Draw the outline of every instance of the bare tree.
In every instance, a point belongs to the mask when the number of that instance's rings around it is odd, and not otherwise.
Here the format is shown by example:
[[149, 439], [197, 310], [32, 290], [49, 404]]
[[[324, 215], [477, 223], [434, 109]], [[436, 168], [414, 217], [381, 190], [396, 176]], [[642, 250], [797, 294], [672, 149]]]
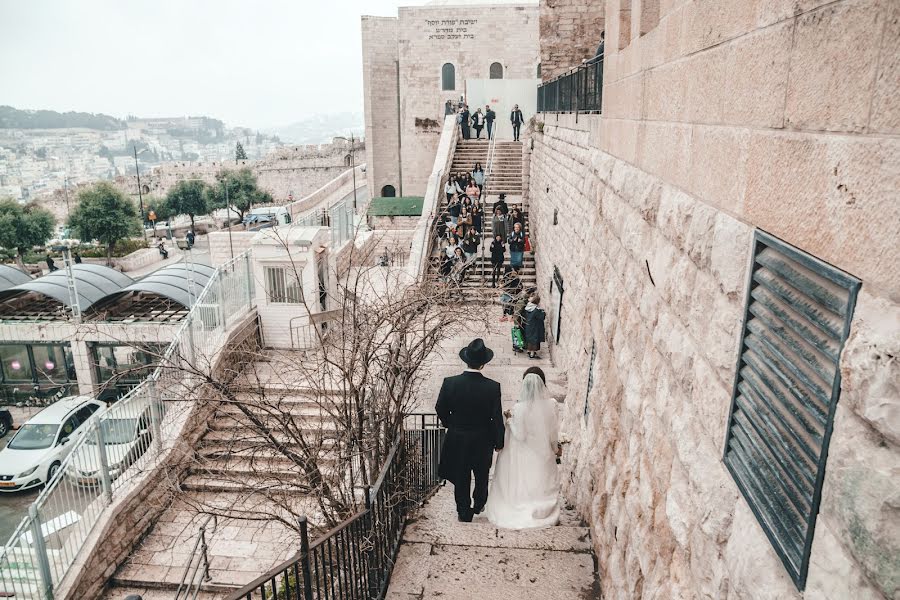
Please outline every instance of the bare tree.
[[[167, 380], [180, 382], [165, 394], [168, 402], [177, 403], [187, 400], [207, 405], [213, 424], [189, 468], [217, 488], [235, 492], [227, 502], [215, 495], [177, 493], [186, 465], [171, 474], [172, 486], [179, 500], [199, 512], [229, 519], [278, 521], [295, 530], [301, 514], [320, 527], [333, 527], [362, 507], [365, 487], [374, 484], [402, 427], [403, 418], [415, 405], [423, 383], [430, 375], [428, 366], [435, 349], [462, 329], [486, 322], [488, 311], [483, 303], [462, 303], [458, 284], [411, 276], [404, 269], [379, 266], [379, 251], [386, 246], [374, 237], [360, 248], [349, 243], [329, 274], [335, 283], [312, 298], [301, 298], [311, 322], [298, 331], [293, 349], [239, 348], [239, 358], [215, 369], [205, 360], [191, 357], [183, 345], [162, 362]], [[302, 285], [302, 265], [291, 263], [292, 284]], [[270, 231], [288, 249], [287, 240]]]

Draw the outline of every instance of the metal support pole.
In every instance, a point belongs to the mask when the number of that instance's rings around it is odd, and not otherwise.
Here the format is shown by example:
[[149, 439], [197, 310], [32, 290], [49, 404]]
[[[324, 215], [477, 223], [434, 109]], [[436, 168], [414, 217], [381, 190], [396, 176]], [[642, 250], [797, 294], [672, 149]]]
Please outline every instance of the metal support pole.
[[228, 228], [229, 245], [230, 251], [230, 257], [232, 261], [234, 258], [234, 254], [230, 218], [230, 203], [228, 191], [228, 179], [227, 174], [223, 182], [225, 190], [226, 210], [226, 221]]
[[144, 209], [142, 197], [142, 193], [137, 155], [136, 145], [133, 145], [134, 156], [136, 171], [138, 192], [139, 194], [139, 207], [140, 213], [142, 234], [145, 242], [147, 241], [144, 216]]
[[313, 600], [313, 596], [311, 576], [309, 549], [308, 524], [306, 516], [301, 516], [299, 520], [300, 527], [301, 545], [300, 557], [303, 582], [303, 596], [304, 600]]
[[356, 216], [358, 208], [357, 203], [356, 172], [355, 174], [355, 146], [354, 137], [351, 131], [350, 140], [350, 150], [351, 166], [353, 186], [353, 208], [354, 216]]
[[203, 575], [202, 580], [208, 583], [211, 579], [209, 569], [208, 548], [206, 540], [206, 523], [200, 528], [201, 548], [201, 555], [203, 562]]
[[112, 503], [112, 497], [111, 480], [109, 471], [108, 458], [106, 454], [105, 442], [102, 425], [103, 421], [99, 419], [96, 423], [96, 441], [100, 465], [100, 476], [102, 488], [107, 504]]
[[73, 267], [71, 256], [71, 249], [65, 246], [60, 249], [63, 257], [64, 266], [66, 273], [66, 278], [70, 304], [73, 320], [76, 324], [81, 322], [81, 313]]
[[157, 379], [151, 379], [148, 383], [148, 392], [150, 399], [150, 422], [152, 434], [152, 440], [158, 454], [162, 453], [162, 443], [161, 426], [162, 414], [160, 403], [160, 399], [158, 387], [159, 384]]
[[32, 537], [32, 544], [37, 565], [44, 591], [43, 597], [48, 600], [54, 599], [54, 589], [47, 550], [36, 504], [31, 504], [28, 510], [28, 514], [31, 521]]

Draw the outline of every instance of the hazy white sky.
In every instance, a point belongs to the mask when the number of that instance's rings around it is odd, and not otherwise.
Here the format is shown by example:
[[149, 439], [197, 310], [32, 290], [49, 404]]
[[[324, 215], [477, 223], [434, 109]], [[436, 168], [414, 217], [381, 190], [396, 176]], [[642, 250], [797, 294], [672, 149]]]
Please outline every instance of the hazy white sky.
[[266, 127], [287, 124], [315, 113], [363, 112], [360, 15], [396, 16], [398, 6], [424, 4], [417, 0], [0, 0], [0, 103], [22, 108], [101, 112], [121, 117], [131, 114], [143, 116], [207, 115], [225, 120], [231, 126]]

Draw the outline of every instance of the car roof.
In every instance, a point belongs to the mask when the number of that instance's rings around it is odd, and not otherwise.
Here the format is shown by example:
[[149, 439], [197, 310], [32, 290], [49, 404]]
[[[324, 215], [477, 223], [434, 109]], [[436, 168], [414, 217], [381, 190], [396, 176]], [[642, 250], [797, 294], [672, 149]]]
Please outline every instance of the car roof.
[[42, 410], [27, 421], [28, 424], [56, 424], [60, 423], [72, 412], [86, 403], [91, 402], [100, 404], [90, 396], [70, 396], [62, 399]]

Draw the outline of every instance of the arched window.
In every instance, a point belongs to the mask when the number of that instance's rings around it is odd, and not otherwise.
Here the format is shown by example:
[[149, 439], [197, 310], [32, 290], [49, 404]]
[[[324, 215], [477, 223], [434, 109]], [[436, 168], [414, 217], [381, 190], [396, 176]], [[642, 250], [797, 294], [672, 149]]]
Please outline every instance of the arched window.
[[441, 75], [442, 79], [442, 90], [456, 90], [455, 81], [455, 66], [451, 63], [445, 63], [442, 67], [442, 71]]
[[381, 191], [381, 197], [396, 197], [396, 192], [394, 186], [390, 185], [385, 185]]
[[490, 65], [489, 72], [489, 79], [503, 79], [503, 68], [502, 64], [498, 62], [495, 62]]
[[351, 166], [351, 162], [352, 162], [350, 153], [344, 157], [344, 166]]
[[541, 63], [538, 63], [536, 73], [536, 77], [537, 79], [541, 79], [542, 75], [541, 70]]

